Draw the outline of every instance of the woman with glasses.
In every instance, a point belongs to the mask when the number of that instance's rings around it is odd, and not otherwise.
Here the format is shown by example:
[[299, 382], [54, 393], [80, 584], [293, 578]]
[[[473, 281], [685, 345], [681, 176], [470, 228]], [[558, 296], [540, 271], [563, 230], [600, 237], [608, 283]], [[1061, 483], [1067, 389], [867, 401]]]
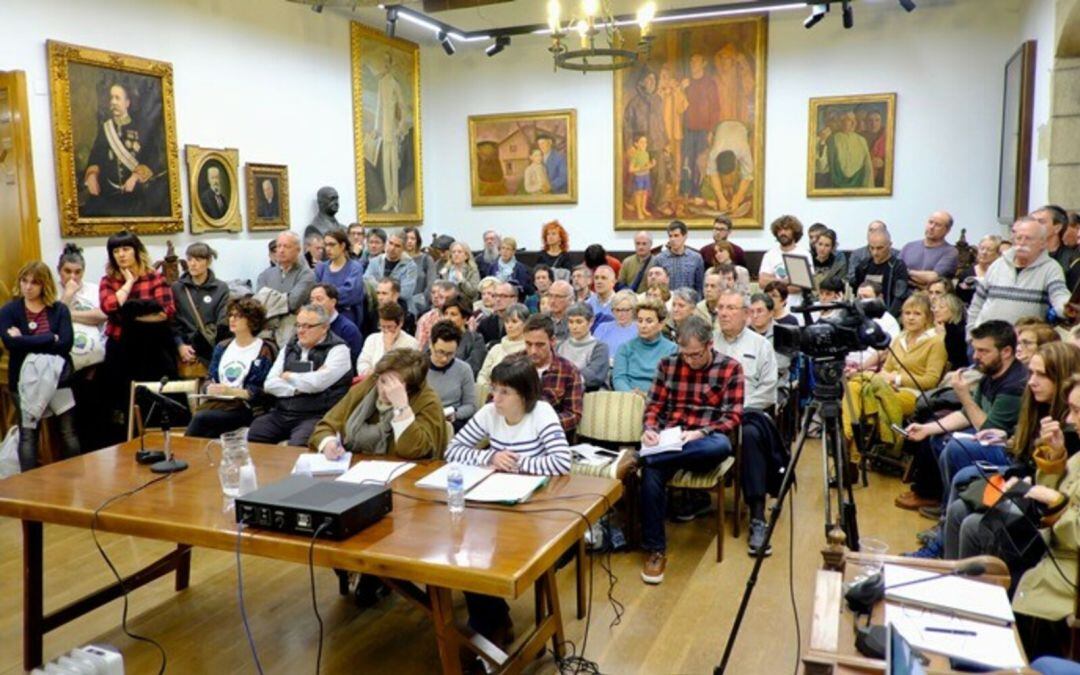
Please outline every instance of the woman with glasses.
[[638, 335], [638, 328], [635, 319], [635, 312], [637, 305], [636, 295], [631, 291], [625, 289], [616, 293], [612, 302], [612, 308], [615, 320], [602, 323], [595, 327], [594, 334], [596, 339], [607, 345], [609, 353], [614, 363], [614, 357], [620, 347]]
[[379, 332], [369, 335], [366, 339], [356, 365], [357, 376], [364, 377], [371, 373], [383, 355], [395, 349], [408, 349], [419, 350], [419, 343], [415, 338], [402, 330], [404, 319], [404, 311], [398, 304], [389, 304], [379, 308]]
[[525, 322], [531, 314], [524, 304], [517, 303], [510, 306], [506, 311], [503, 322], [506, 335], [490, 348], [477, 376], [477, 384], [481, 386], [491, 386], [491, 374], [495, 366], [502, 362], [508, 356], [524, 351], [525, 347], [524, 336], [524, 330]]

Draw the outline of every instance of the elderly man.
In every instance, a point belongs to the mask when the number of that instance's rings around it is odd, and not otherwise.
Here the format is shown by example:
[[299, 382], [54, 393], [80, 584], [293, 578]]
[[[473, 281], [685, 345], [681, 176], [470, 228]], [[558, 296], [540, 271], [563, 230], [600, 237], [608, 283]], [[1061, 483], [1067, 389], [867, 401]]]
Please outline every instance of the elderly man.
[[669, 277], [671, 290], [682, 288], [690, 288], [694, 290], [700, 295], [702, 291], [704, 272], [704, 263], [700, 254], [686, 247], [688, 228], [682, 221], [676, 220], [667, 225], [668, 243], [665, 250], [655, 257], [652, 266], [658, 266], [665, 269]]
[[495, 286], [495, 298], [493, 311], [478, 322], [476, 330], [483, 337], [485, 344], [490, 345], [502, 339], [505, 335], [504, 321], [506, 309], [517, 301], [518, 297], [517, 291], [513, 285], [507, 282], [501, 282]]
[[653, 266], [647, 269], [645, 282], [644, 286], [638, 294], [637, 298], [639, 302], [644, 301], [647, 297], [647, 289], [658, 284], [662, 284], [670, 289], [670, 278], [666, 269], [662, 267]]
[[524, 333], [525, 350], [531, 363], [536, 368], [540, 378], [542, 396], [555, 410], [565, 432], [572, 432], [580, 422], [583, 408], [583, 380], [580, 373], [571, 362], [557, 354], [555, 350], [556, 344], [554, 324], [549, 316], [542, 314], [530, 316], [525, 324]]
[[[858, 285], [854, 278], [855, 272], [859, 265], [864, 261], [870, 259], [869, 245], [855, 249], [848, 254], [847, 267], [847, 279], [850, 286], [854, 287]], [[883, 221], [875, 220], [869, 223], [867, 230], [867, 238], [868, 244], [870, 236], [877, 232], [883, 232], [888, 234], [888, 227]], [[898, 249], [892, 248], [892, 257], [899, 258], [900, 252]]]
[[988, 320], [996, 319], [1014, 323], [1022, 317], [1031, 316], [1045, 318], [1049, 309], [1053, 307], [1059, 317], [1065, 316], [1067, 302], [1070, 296], [1061, 267], [1046, 252], [1048, 229], [1033, 217], [1023, 217], [1013, 225], [1013, 246], [989, 267], [984, 278], [976, 282], [976, 292], [968, 311], [967, 332]]
[[645, 231], [639, 231], [633, 238], [635, 253], [623, 259], [619, 273], [618, 282], [624, 287], [628, 288], [636, 293], [640, 290], [644, 290], [645, 273], [653, 259], [652, 253], [653, 241], [651, 234]]
[[591, 292], [592, 280], [592, 270], [582, 263], [573, 269], [571, 275], [571, 282], [574, 295], [574, 302], [586, 302]]
[[837, 188], [874, 188], [875, 173], [869, 145], [864, 137], [857, 131], [858, 121], [855, 111], [848, 111], [840, 116], [838, 129], [834, 130], [831, 126], [826, 125], [818, 133], [815, 163], [816, 182], [819, 187]]
[[431, 286], [431, 300], [432, 308], [421, 316], [417, 321], [415, 337], [418, 341], [420, 350], [426, 349], [430, 340], [431, 329], [438, 322], [445, 318], [443, 313], [445, 306], [457, 296], [458, 292], [457, 284], [446, 280], [437, 280]]
[[399, 285], [401, 297], [406, 298], [406, 304], [411, 314], [416, 314], [416, 308], [412, 302], [417, 278], [417, 271], [416, 264], [404, 252], [402, 235], [398, 233], [393, 233], [386, 238], [386, 252], [371, 259], [364, 273], [364, 278], [376, 281], [386, 278], [396, 279]]
[[554, 324], [555, 338], [558, 342], [564, 340], [569, 336], [567, 313], [572, 303], [573, 290], [569, 282], [560, 280], [552, 283], [547, 295], [549, 302], [549, 314]]
[[483, 233], [483, 249], [474, 255], [478, 266], [482, 269], [497, 263], [500, 256], [501, 236], [493, 230], [488, 230]]
[[264, 391], [276, 398], [274, 406], [270, 411], [254, 419], [249, 429], [248, 439], [253, 442], [276, 443], [286, 439], [291, 446], [305, 446], [316, 424], [348, 391], [354, 372], [349, 349], [342, 339], [329, 330], [330, 319], [323, 307], [309, 303], [301, 308], [297, 316], [297, 335], [291, 339], [279, 353], [265, 380]]
[[704, 284], [704, 298], [696, 305], [696, 314], [712, 324], [717, 319], [717, 304], [723, 291], [734, 289], [734, 274], [732, 274], [731, 285], [726, 285], [720, 273], [713, 268], [705, 273]]
[[868, 246], [869, 256], [859, 262], [850, 278], [851, 284], [858, 288], [868, 281], [877, 284], [882, 290], [882, 299], [891, 315], [896, 317], [900, 316], [903, 303], [910, 294], [909, 285], [909, 272], [903, 260], [896, 256], [887, 230], [872, 232], [868, 237]]
[[729, 241], [732, 225], [731, 219], [725, 215], [719, 215], [714, 218], [712, 234], [713, 242], [705, 246], [700, 250], [706, 269], [710, 268], [716, 264], [716, 246], [722, 242], [728, 242], [732, 249], [731, 260], [732, 264], [746, 268], [745, 252], [741, 247]]
[[[744, 377], [739, 363], [714, 351], [712, 326], [699, 317], [689, 317], [680, 327], [677, 354], [662, 358], [646, 399], [641, 465], [642, 543], [646, 557], [641, 575], [644, 582], [657, 585], [663, 581], [666, 564], [666, 540], [665, 531], [667, 483], [678, 470], [709, 471], [733, 452], [728, 435], [738, 428], [742, 420], [744, 393]], [[660, 431], [679, 428], [681, 448], [679, 452], [648, 453], [660, 443]]]
[[920, 290], [925, 290], [933, 283], [943, 278], [950, 278], [955, 275], [958, 265], [958, 252], [956, 247], [946, 241], [946, 237], [954, 223], [953, 217], [945, 211], [936, 211], [929, 216], [924, 231], [924, 239], [910, 242], [903, 247], [899, 257], [907, 267], [911, 284]]
[[616, 276], [614, 271], [609, 265], [601, 265], [593, 272], [593, 285], [594, 291], [588, 297], [586, 302], [593, 311], [596, 325], [614, 320], [612, 305], [615, 293]]
[[[749, 552], [755, 556], [764, 542], [767, 526], [765, 519], [765, 496], [768, 490], [768, 475], [779, 476], [785, 462], [785, 451], [770, 417], [777, 402], [778, 367], [774, 349], [767, 339], [748, 327], [748, 315], [747, 298], [742, 293], [729, 291], [722, 294], [719, 301], [718, 325], [720, 329], [715, 341], [716, 351], [739, 362], [742, 368], [745, 381], [743, 432], [743, 448], [740, 479], [744, 490], [744, 499], [750, 511]], [[764, 554], [771, 555], [771, 547], [766, 547]]]
[[286, 342], [292, 333], [291, 326], [292, 320], [284, 320], [283, 318], [296, 312], [308, 299], [309, 294], [316, 281], [312, 270], [300, 261], [301, 244], [299, 235], [292, 231], [286, 231], [278, 235], [274, 252], [276, 263], [263, 270], [257, 278], [255, 298], [266, 307], [268, 317], [271, 321], [267, 328], [281, 338], [279, 344]]
[[229, 197], [224, 191], [221, 178], [221, 169], [215, 166], [211, 166], [206, 170], [207, 186], [200, 194], [200, 202], [204, 212], [208, 218], [216, 220], [221, 218], [226, 214], [229, 204]]

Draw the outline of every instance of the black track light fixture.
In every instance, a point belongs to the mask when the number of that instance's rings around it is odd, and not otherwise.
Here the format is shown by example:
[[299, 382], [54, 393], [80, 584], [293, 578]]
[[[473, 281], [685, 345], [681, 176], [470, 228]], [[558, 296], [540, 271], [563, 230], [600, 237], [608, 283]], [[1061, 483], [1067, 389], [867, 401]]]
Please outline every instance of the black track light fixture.
[[914, 0], [898, 0], [901, 7], [908, 12], [912, 12], [916, 9], [916, 5]]
[[446, 54], [452, 56], [456, 51], [456, 47], [448, 34], [444, 31], [439, 31], [437, 34], [437, 38], [444, 50]]
[[804, 27], [808, 29], [811, 28], [821, 21], [829, 10], [829, 4], [825, 3], [811, 5], [811, 14], [804, 21]]
[[842, 5], [842, 15], [843, 25], [845, 29], [851, 29], [854, 25], [853, 10], [849, 0], [843, 0]]
[[510, 45], [511, 40], [510, 36], [496, 36], [494, 43], [485, 48], [485, 52], [488, 57], [492, 57], [503, 51], [506, 47]]
[[387, 10], [386, 19], [386, 26], [385, 30], [387, 36], [392, 38], [395, 37], [397, 18], [397, 8], [391, 8]]

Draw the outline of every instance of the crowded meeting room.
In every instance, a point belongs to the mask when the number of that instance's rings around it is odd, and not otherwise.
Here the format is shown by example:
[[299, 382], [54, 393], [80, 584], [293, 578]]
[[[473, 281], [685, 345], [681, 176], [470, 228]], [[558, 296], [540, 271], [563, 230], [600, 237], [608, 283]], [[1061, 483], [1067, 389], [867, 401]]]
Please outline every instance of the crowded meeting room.
[[0, 674], [244, 673], [893, 675], [974, 672], [1080, 675], [1080, 0], [0, 0], [0, 571]]

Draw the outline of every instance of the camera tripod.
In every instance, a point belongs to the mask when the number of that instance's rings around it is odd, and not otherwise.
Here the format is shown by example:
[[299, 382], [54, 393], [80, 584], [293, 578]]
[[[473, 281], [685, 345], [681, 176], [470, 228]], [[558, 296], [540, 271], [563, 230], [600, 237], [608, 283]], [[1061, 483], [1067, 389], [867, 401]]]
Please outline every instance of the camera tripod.
[[[842, 530], [846, 538], [846, 545], [852, 550], [858, 551], [858, 538], [857, 518], [853, 492], [853, 482], [844, 481], [844, 472], [848, 459], [841, 424], [841, 402], [843, 395], [843, 358], [813, 361], [814, 373], [817, 379], [810, 402], [805, 410], [798, 441], [785, 472], [774, 504], [771, 509], [764, 541], [758, 548], [753, 566], [719, 665], [714, 668], [714, 675], [722, 675], [725, 671], [762, 565], [785, 501], [795, 480], [795, 471], [809, 435], [809, 431], [816, 414], [820, 414], [822, 425], [822, 440], [823, 476], [825, 496], [825, 530], [826, 538], [836, 528]], [[836, 519], [833, 518], [833, 485], [836, 489]], [[828, 468], [832, 459], [832, 471]]]

